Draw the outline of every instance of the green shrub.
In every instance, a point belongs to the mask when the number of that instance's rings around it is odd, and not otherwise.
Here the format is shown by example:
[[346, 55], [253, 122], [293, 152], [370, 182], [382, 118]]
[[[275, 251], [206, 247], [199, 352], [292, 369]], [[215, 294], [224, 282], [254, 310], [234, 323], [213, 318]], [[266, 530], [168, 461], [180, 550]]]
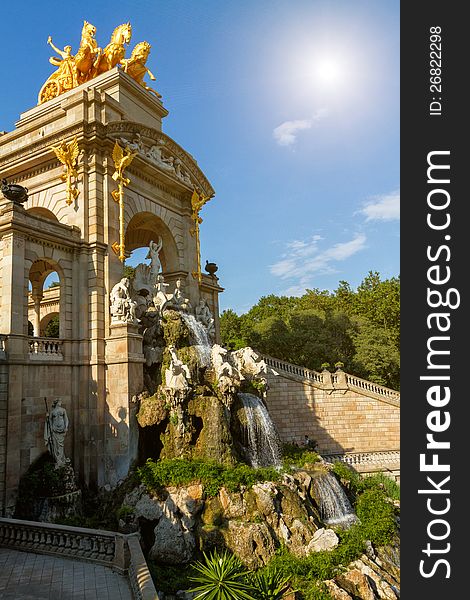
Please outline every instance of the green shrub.
[[162, 487], [174, 485], [186, 485], [197, 482], [202, 484], [206, 495], [210, 497], [216, 496], [221, 487], [225, 486], [230, 491], [238, 491], [242, 486], [251, 487], [255, 482], [272, 481], [278, 481], [280, 476], [277, 470], [273, 468], [253, 468], [243, 464], [239, 464], [233, 467], [228, 467], [215, 462], [201, 459], [192, 460], [175, 458], [177, 459], [165, 459], [156, 462], [149, 458], [144, 466], [137, 468], [139, 479], [151, 491], [158, 492]]
[[247, 576], [249, 572], [238, 557], [236, 555], [228, 554], [226, 551], [220, 554], [216, 550], [209, 556], [204, 553], [204, 563], [197, 561], [193, 566], [197, 574], [188, 578], [199, 585], [190, 589], [191, 592], [199, 592], [194, 600], [253, 600], [252, 588], [247, 582]]
[[290, 588], [289, 584], [291, 577], [286, 575], [277, 567], [268, 566], [251, 574], [248, 579], [253, 589], [256, 600], [280, 600], [286, 595]]
[[371, 488], [378, 488], [382, 489], [387, 496], [392, 499], [399, 501], [400, 499], [400, 487], [395, 480], [388, 476], [383, 473], [377, 473], [377, 474], [364, 478], [364, 486], [366, 489]]
[[364, 491], [358, 498], [356, 504], [356, 514], [360, 520], [364, 538], [370, 540], [373, 544], [380, 545], [384, 545], [390, 543], [396, 530], [396, 526], [394, 516], [394, 508], [387, 499], [386, 495], [382, 490], [371, 488]]
[[156, 588], [158, 590], [166, 594], [174, 594], [180, 590], [185, 590], [189, 588], [191, 584], [189, 577], [195, 573], [195, 572], [192, 566], [184, 566], [180, 565], [176, 567], [174, 566], [159, 565], [150, 561], [148, 564], [149, 570]]
[[284, 444], [282, 453], [283, 459], [283, 464], [285, 468], [293, 467], [302, 468], [306, 465], [318, 462], [321, 459], [317, 453], [307, 449], [299, 447], [294, 444]]

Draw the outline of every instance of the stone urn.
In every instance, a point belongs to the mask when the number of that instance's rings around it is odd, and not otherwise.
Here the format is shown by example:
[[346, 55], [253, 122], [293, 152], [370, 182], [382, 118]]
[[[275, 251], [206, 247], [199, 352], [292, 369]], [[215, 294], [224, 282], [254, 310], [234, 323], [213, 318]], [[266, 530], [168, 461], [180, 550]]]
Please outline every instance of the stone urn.
[[20, 204], [22, 204], [28, 200], [28, 189], [24, 187], [17, 184], [9, 184], [6, 179], [2, 179], [1, 191], [6, 199], [14, 202]]
[[214, 277], [216, 272], [217, 272], [218, 268], [217, 264], [213, 262], [210, 262], [206, 260], [206, 262], [205, 269], [207, 273], [213, 277]]

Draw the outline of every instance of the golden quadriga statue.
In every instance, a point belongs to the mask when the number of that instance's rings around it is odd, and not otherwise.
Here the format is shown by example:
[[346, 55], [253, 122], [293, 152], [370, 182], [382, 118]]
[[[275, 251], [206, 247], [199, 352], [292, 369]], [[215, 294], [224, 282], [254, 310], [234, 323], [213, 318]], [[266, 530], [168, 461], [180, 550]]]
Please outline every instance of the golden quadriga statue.
[[74, 88], [113, 68], [118, 65], [145, 89], [161, 97], [156, 91], [147, 86], [143, 79], [147, 73], [152, 80], [156, 80], [146, 65], [151, 46], [148, 42], [142, 42], [136, 45], [129, 59], [125, 59], [126, 47], [130, 42], [132, 31], [131, 23], [121, 24], [114, 30], [109, 44], [103, 49], [99, 47], [95, 37], [96, 29], [91, 23], [84, 21], [80, 45], [76, 54], [72, 56], [72, 48], [69, 44], [61, 50], [53, 44], [51, 36], [50, 35], [47, 42], [58, 56], [53, 56], [48, 61], [58, 68], [45, 82], [38, 95], [38, 104], [41, 104]]

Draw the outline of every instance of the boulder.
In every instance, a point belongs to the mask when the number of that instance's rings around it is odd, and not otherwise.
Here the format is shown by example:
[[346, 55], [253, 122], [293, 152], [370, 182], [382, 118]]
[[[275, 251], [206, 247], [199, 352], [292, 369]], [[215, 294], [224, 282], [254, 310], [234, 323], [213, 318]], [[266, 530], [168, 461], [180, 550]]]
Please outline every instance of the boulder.
[[331, 529], [320, 528], [316, 531], [313, 537], [309, 543], [306, 549], [306, 556], [314, 552], [325, 551], [330, 551], [334, 549], [339, 543], [339, 539], [335, 532]]
[[266, 523], [254, 523], [235, 521], [229, 521], [227, 527], [220, 530], [224, 538], [226, 547], [236, 554], [248, 568], [253, 569], [259, 568], [267, 564], [274, 555], [276, 548], [274, 539]]
[[324, 582], [328, 589], [330, 595], [333, 600], [352, 600], [352, 597], [344, 590], [337, 585], [334, 580], [328, 580]]
[[354, 598], [358, 598], [362, 600], [376, 600], [377, 598], [371, 585], [369, 578], [358, 569], [354, 568], [336, 576], [335, 581], [338, 585], [340, 587], [346, 591]]

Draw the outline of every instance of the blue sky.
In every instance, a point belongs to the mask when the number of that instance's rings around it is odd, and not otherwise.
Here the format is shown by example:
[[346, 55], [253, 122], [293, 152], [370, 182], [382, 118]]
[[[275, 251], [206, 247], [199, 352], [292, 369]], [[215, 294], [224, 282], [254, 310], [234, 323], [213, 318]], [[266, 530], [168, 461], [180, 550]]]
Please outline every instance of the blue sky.
[[194, 156], [216, 190], [216, 196], [202, 210], [201, 243], [202, 264], [208, 259], [219, 264], [220, 283], [226, 290], [220, 297], [221, 307], [243, 312], [269, 293], [301, 294], [305, 288], [335, 289], [341, 279], [357, 286], [369, 270], [377, 270], [385, 277], [399, 275], [399, 0], [245, 0], [218, 2], [211, 0], [102, 1], [59, 4], [49, 1], [12, 3], [3, 6], [2, 57], [0, 75], [4, 92], [0, 101], [0, 129], [11, 130], [20, 113], [35, 105], [39, 88], [52, 71], [46, 41], [49, 33], [59, 48], [70, 43], [76, 52], [84, 18], [96, 26], [99, 45], [106, 45], [114, 27], [130, 19], [133, 29], [131, 47], [143, 39], [153, 44], [148, 66], [158, 79], [155, 84], [169, 113], [162, 129]]

